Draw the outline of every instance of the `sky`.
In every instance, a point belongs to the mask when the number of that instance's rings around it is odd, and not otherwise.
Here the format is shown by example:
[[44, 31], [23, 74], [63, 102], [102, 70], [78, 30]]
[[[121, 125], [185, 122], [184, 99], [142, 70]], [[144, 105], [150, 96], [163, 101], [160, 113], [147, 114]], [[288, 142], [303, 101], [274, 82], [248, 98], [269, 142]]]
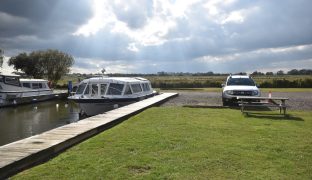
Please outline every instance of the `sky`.
[[168, 72], [206, 72], [211, 71], [219, 73], [252, 72], [257, 70], [263, 72], [296, 69], [312, 69], [312, 0], [167, 0], [44, 0], [0, 0], [0, 48], [4, 50], [5, 61], [1, 70], [6, 71], [13, 70], [6, 63], [9, 58], [23, 52], [29, 53], [36, 50], [57, 49], [74, 56], [75, 63], [71, 69], [71, 73], [99, 73], [104, 67], [107, 73], [155, 73], [163, 71]]

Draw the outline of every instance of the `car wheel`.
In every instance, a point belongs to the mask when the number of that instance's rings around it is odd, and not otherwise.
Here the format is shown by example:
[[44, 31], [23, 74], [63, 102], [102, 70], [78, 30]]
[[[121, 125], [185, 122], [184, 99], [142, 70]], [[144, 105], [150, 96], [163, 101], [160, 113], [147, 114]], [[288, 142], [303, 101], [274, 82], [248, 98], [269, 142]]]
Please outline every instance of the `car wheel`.
[[223, 106], [228, 106], [230, 104], [223, 98], [222, 97], [222, 102]]

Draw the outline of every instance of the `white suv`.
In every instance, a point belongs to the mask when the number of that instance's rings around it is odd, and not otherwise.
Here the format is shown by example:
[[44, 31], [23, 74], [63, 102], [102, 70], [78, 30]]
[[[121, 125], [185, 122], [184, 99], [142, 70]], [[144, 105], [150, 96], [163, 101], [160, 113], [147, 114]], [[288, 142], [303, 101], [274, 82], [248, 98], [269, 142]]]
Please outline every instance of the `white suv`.
[[237, 96], [260, 96], [261, 94], [259, 89], [256, 85], [254, 81], [251, 77], [244, 75], [231, 75], [227, 77], [226, 84], [222, 84], [223, 89], [222, 94], [222, 98], [223, 106], [225, 106], [235, 103], [233, 102], [237, 102]]

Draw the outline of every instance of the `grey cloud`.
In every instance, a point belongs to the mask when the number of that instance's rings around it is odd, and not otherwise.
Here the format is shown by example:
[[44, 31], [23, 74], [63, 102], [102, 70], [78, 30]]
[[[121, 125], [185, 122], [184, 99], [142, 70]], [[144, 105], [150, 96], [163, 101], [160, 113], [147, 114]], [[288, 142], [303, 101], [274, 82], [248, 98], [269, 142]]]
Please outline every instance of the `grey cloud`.
[[[109, 24], [95, 34], [88, 37], [71, 35], [80, 25], [85, 24], [92, 15], [92, 9], [88, 0], [71, 1], [67, 0], [1, 0], [0, 5], [0, 43], [5, 52], [28, 51], [51, 48], [59, 49], [82, 59], [77, 61], [75, 66], [85, 68], [95, 68], [84, 60], [93, 58], [114, 61], [121, 60], [132, 64], [143, 62], [144, 66], [137, 68], [141, 72], [174, 71], [181, 71], [196, 72], [200, 71], [231, 72], [254, 70], [280, 65], [286, 67], [285, 63], [292, 64], [296, 61], [299, 66], [305, 64], [305, 68], [312, 68], [307, 59], [312, 59], [311, 51], [291, 52], [287, 54], [262, 53], [258, 54], [247, 53], [263, 48], [269, 48], [286, 47], [298, 45], [312, 44], [312, 10], [312, 1], [307, 0], [265, 1], [250, 1], [246, 0], [238, 1], [231, 5], [222, 7], [222, 11], [232, 11], [257, 7], [257, 11], [251, 11], [243, 23], [218, 24], [211, 19], [203, 5], [199, 3], [188, 9], [186, 18], [176, 18], [176, 28], [170, 29], [168, 34], [163, 38], [167, 41], [160, 45], [144, 46], [137, 43], [138, 52], [128, 51], [128, 44], [136, 42], [125, 34], [110, 32], [113, 27]], [[152, 1], [146, 0], [138, 2], [133, 0], [124, 2], [125, 8], [112, 2], [111, 6], [118, 20], [125, 22], [130, 29], [135, 30], [142, 28], [154, 14]], [[218, 56], [231, 55], [236, 53], [245, 53], [246, 55], [234, 61], [221, 62], [201, 63], [191, 60], [205, 56]]]
[[229, 45], [238, 47], [243, 50], [248, 50], [260, 48], [277, 47], [307, 44], [312, 44], [312, 19], [311, 21], [312, 12], [310, 9], [312, 2], [303, 0], [295, 1], [287, 0], [282, 3], [278, 1], [259, 1], [256, 5], [260, 8], [256, 13], [247, 18], [243, 24], [229, 24], [224, 27], [231, 33], [236, 34], [233, 38], [229, 40]]
[[[11, 21], [11, 28], [7, 27], [6, 31], [0, 30], [8, 37], [13, 37], [19, 35], [34, 35], [43, 38], [56, 37], [60, 34], [69, 33], [73, 31], [80, 25], [86, 22], [92, 15], [91, 8], [88, 0], [79, 0], [74, 2], [69, 0], [56, 0], [52, 1], [48, 0], [30, 0], [26, 1], [22, 0], [2, 0], [0, 3], [0, 12], [2, 12], [2, 16], [0, 13], [0, 20], [5, 18], [4, 13], [12, 17], [15, 17], [16, 21]], [[21, 23], [17, 20], [22, 18], [28, 23]]]
[[149, 0], [138, 1], [132, 0], [128, 0], [125, 6], [118, 4], [119, 5], [113, 4], [113, 9], [116, 16], [119, 20], [125, 22], [128, 26], [129, 28], [134, 29], [143, 28], [146, 23], [148, 19], [148, 18], [152, 16], [153, 6], [153, 2]]

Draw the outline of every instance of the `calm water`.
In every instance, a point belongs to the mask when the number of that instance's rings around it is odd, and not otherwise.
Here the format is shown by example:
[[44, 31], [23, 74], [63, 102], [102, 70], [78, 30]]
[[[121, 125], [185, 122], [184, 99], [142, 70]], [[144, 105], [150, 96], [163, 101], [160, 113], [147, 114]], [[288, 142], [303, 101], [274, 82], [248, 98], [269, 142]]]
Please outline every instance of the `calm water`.
[[62, 100], [57, 100], [53, 101], [49, 101], [37, 103], [35, 104], [23, 105], [15, 107], [4, 108], [0, 108], [0, 146], [18, 140], [41, 133], [48, 130], [80, 120], [79, 119], [79, 109], [77, 105], [73, 103], [66, 104], [66, 101]]

